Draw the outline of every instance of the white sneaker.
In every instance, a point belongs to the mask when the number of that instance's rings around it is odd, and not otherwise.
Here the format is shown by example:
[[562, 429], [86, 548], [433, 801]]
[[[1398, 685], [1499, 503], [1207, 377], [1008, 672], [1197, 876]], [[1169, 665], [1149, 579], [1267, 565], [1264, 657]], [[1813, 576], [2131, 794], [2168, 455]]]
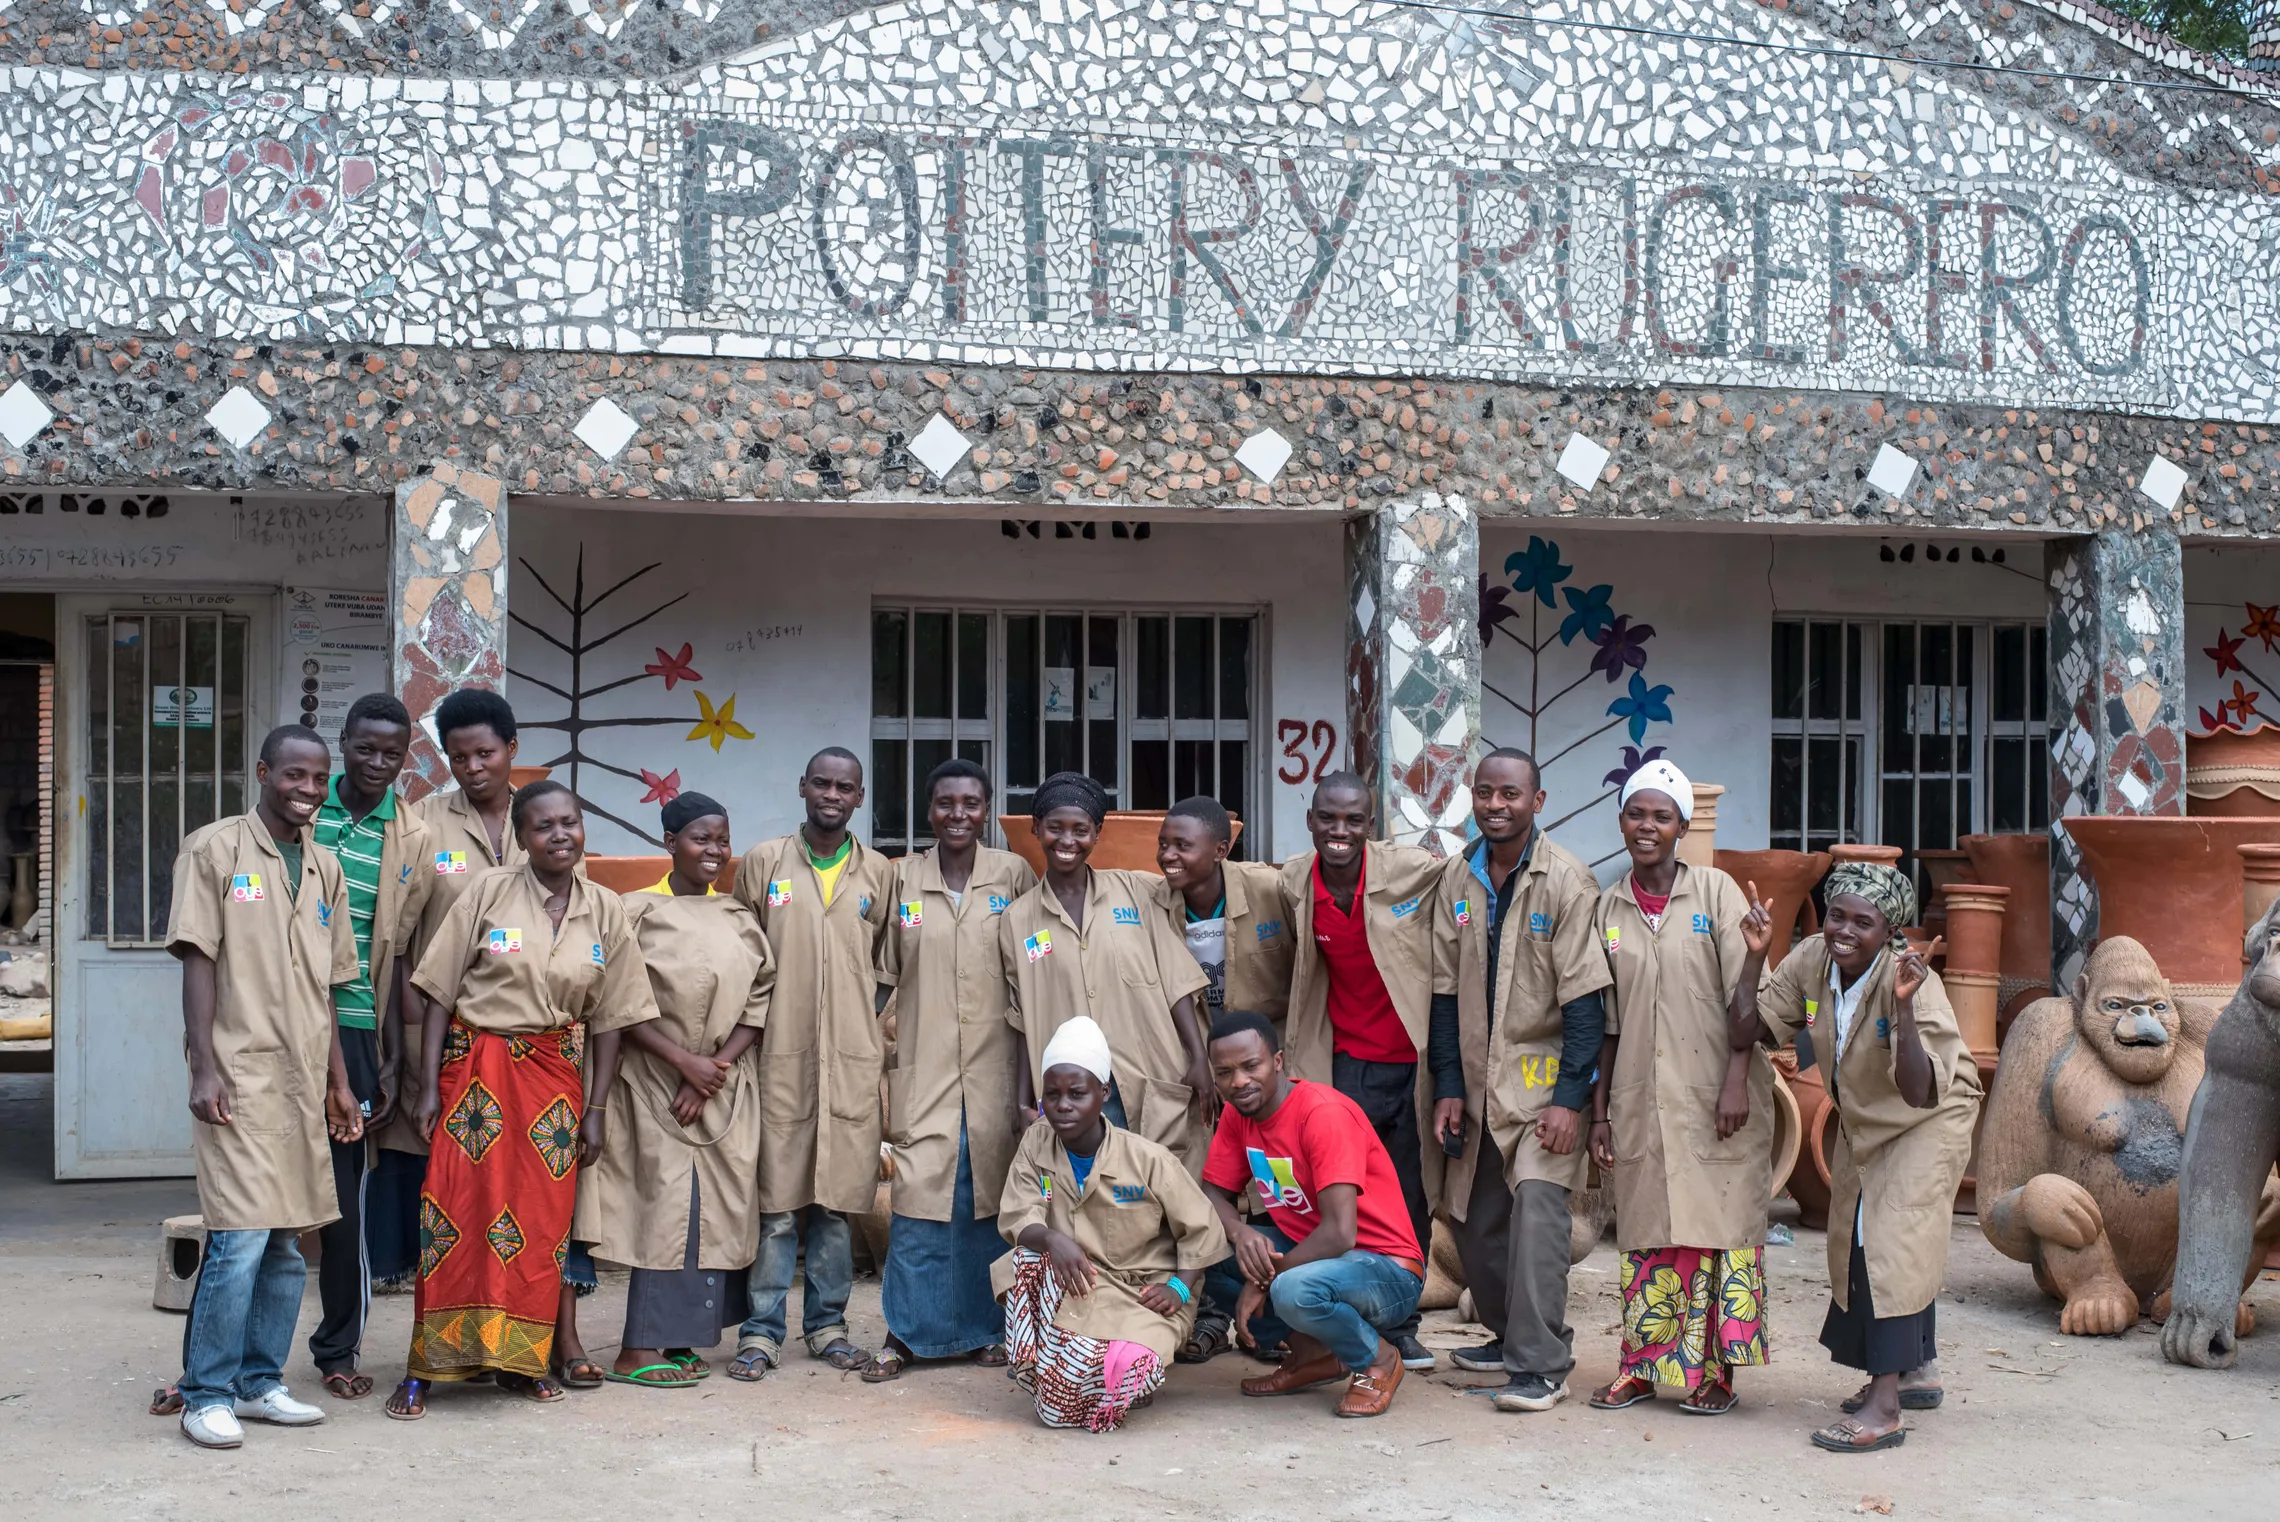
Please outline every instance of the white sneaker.
[[185, 1410], [180, 1417], [180, 1427], [185, 1436], [201, 1447], [212, 1449], [234, 1449], [243, 1445], [243, 1430], [231, 1406], [215, 1403]]
[[323, 1423], [327, 1415], [320, 1407], [293, 1399], [286, 1388], [281, 1385], [269, 1390], [257, 1400], [237, 1399], [233, 1405], [236, 1418], [292, 1427], [311, 1426]]

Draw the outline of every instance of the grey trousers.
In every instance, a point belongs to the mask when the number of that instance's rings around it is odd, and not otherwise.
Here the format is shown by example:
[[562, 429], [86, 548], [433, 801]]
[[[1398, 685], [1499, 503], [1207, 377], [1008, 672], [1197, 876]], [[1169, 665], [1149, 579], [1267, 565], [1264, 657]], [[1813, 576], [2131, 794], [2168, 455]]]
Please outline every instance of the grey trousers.
[[1477, 1315], [1501, 1345], [1507, 1375], [1535, 1374], [1557, 1383], [1573, 1368], [1573, 1330], [1566, 1321], [1570, 1263], [1571, 1208], [1569, 1190], [1545, 1180], [1524, 1180], [1515, 1191], [1504, 1185], [1504, 1161], [1494, 1143], [1483, 1135], [1465, 1221], [1450, 1223]]

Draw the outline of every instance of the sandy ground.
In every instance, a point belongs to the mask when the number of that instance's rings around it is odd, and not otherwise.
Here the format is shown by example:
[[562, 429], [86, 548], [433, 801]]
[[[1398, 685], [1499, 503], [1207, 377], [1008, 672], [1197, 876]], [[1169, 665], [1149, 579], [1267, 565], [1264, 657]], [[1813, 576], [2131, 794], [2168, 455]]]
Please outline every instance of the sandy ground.
[[[1589, 1411], [1581, 1396], [1611, 1376], [1616, 1358], [1614, 1259], [1606, 1247], [1575, 1272], [1571, 1317], [1577, 1328], [1576, 1398], [1546, 1416], [1501, 1415], [1465, 1390], [1484, 1381], [1450, 1372], [1410, 1377], [1386, 1418], [1337, 1422], [1327, 1391], [1268, 1401], [1241, 1399], [1234, 1385], [1254, 1367], [1237, 1355], [1176, 1372], [1155, 1405], [1112, 1436], [1042, 1430], [1001, 1373], [928, 1366], [876, 1388], [801, 1357], [756, 1387], [715, 1378], [685, 1392], [609, 1387], [542, 1408], [483, 1387], [441, 1391], [419, 1425], [386, 1421], [379, 1400], [327, 1404], [333, 1419], [313, 1431], [251, 1427], [242, 1451], [206, 1454], [143, 1409], [150, 1389], [176, 1373], [182, 1319], [150, 1308], [158, 1220], [196, 1207], [188, 1180], [64, 1186], [49, 1183], [47, 1078], [0, 1074], [0, 1518], [314, 1518], [363, 1514], [639, 1519], [659, 1508], [693, 1516], [1249, 1518], [1413, 1522], [1527, 1515], [1677, 1521], [1855, 1516], [1866, 1497], [1890, 1498], [1893, 1517], [2241, 1517], [2268, 1512], [2280, 1449], [2280, 1334], [2251, 1338], [2237, 1370], [2217, 1375], [2166, 1366], [2148, 1325], [2121, 1339], [2062, 1339], [2023, 1267], [1997, 1257], [1961, 1216], [1940, 1323], [1947, 1406], [1916, 1415], [1905, 1447], [1865, 1458], [1822, 1455], [1805, 1442], [1853, 1385], [1815, 1343], [1825, 1302], [1823, 1239], [1810, 1231], [1766, 1254], [1774, 1291], [1774, 1364], [1742, 1375], [1742, 1408], [1716, 1421], [1680, 1416], [1671, 1400], [1613, 1415]], [[366, 1363], [385, 1388], [402, 1371], [410, 1298], [377, 1300]], [[624, 1278], [608, 1275], [581, 1318], [592, 1350], [614, 1350]], [[861, 1339], [881, 1335], [876, 1281], [858, 1285], [852, 1320]], [[1447, 1349], [1473, 1341], [1447, 1314], [1428, 1318], [1426, 1341]], [[2280, 1331], [2280, 1284], [2268, 1279], [2251, 1292], [2270, 1328]], [[287, 1379], [322, 1399], [300, 1343]], [[317, 1312], [311, 1281], [300, 1336]]]

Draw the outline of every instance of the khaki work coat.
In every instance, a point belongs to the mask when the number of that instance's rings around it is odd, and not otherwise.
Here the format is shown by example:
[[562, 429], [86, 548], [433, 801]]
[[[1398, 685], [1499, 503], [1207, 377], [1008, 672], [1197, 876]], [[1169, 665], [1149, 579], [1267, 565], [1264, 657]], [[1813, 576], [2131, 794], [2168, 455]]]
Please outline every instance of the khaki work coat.
[[1930, 974], [1914, 996], [1916, 1027], [1931, 1065], [1933, 1104], [1918, 1110], [1900, 1096], [1894, 1046], [1896, 961], [1888, 950], [1871, 967], [1842, 1051], [1836, 1051], [1832, 959], [1823, 937], [1815, 936], [1796, 946], [1760, 987], [1759, 1015], [1778, 1043], [1786, 1044], [1801, 1027], [1808, 1032], [1820, 1072], [1837, 1076], [1829, 1086], [1840, 1129], [1832, 1163], [1827, 1253], [1832, 1292], [1839, 1309], [1847, 1308], [1856, 1203], [1877, 1315], [1912, 1315], [1933, 1302], [1944, 1282], [1955, 1197], [1968, 1163], [1982, 1094], [1980, 1077], [1938, 975]]
[[1013, 1002], [999, 947], [999, 920], [1037, 880], [1028, 865], [1013, 853], [980, 847], [965, 891], [953, 900], [932, 850], [896, 862], [892, 914], [882, 945], [882, 980], [896, 985], [896, 1052], [887, 1076], [889, 1141], [894, 1148], [893, 1213], [943, 1223], [952, 1218], [960, 1128], [966, 1132], [975, 1219], [992, 1218], [1016, 1144], [1018, 1044], [1009, 1020]]
[[786, 1213], [815, 1203], [842, 1213], [867, 1213], [876, 1201], [883, 1132], [879, 1090], [886, 1052], [877, 1007], [877, 987], [893, 980], [880, 970], [881, 939], [893, 913], [894, 862], [855, 841], [828, 906], [799, 831], [751, 847], [739, 864], [733, 895], [755, 911], [776, 960], [777, 978], [759, 1058], [762, 1129], [759, 1208], [765, 1213]]
[[324, 1108], [335, 1020], [331, 990], [357, 982], [358, 965], [344, 879], [337, 859], [304, 828], [298, 892], [287, 886], [284, 860], [266, 826], [250, 812], [205, 825], [185, 839], [175, 861], [167, 949], [179, 958], [194, 949], [216, 963], [213, 1057], [227, 1084], [230, 1122], [219, 1126], [193, 1120], [194, 1153], [201, 1214], [208, 1230], [301, 1230], [339, 1218]]
[[[679, 1072], [628, 1041], [622, 1047], [616, 1078], [606, 1101], [605, 1148], [594, 1165], [581, 1173], [575, 1240], [589, 1242], [596, 1258], [629, 1267], [679, 1271], [685, 1264], [692, 1182], [698, 1196], [698, 1265], [710, 1269], [738, 1269], [754, 1260], [759, 1235], [758, 1182], [761, 1136], [757, 1047], [745, 1051], [692, 1125], [683, 1128], [670, 1110], [681, 1083]], [[742, 1026], [765, 1027], [775, 976], [773, 957], [753, 911], [727, 895], [679, 896], [646, 889], [623, 897], [664, 1036], [687, 1051], [710, 1057]]]
[[[1291, 918], [1282, 905], [1279, 868], [1265, 864], [1229, 861], [1222, 864], [1225, 893], [1225, 960], [1221, 1010], [1255, 1012], [1271, 1020], [1279, 1032], [1285, 1028], [1296, 942]], [[1161, 877], [1148, 879], [1159, 912], [1165, 916], [1175, 936], [1185, 945], [1187, 901]], [[1208, 1022], [1210, 1012], [1198, 1009]]]
[[[1169, 1318], [1141, 1304], [1138, 1295], [1146, 1286], [1168, 1282], [1174, 1272], [1198, 1274], [1227, 1255], [1230, 1248], [1209, 1200], [1182, 1162], [1165, 1148], [1110, 1123], [1085, 1187], [1078, 1189], [1065, 1146], [1042, 1118], [1025, 1131], [1005, 1185], [998, 1226], [1006, 1241], [1017, 1244], [1022, 1231], [1039, 1223], [1074, 1239], [1099, 1273], [1089, 1295], [1063, 1295], [1053, 1324], [1070, 1333], [1093, 1338], [1128, 1340], [1149, 1347], [1166, 1366], [1192, 1330], [1197, 1308], [1191, 1303]], [[993, 1288], [1001, 1297], [1013, 1281], [1014, 1264], [1010, 1253], [993, 1264]], [[1202, 1298], [1199, 1278], [1191, 1299]]]
[[1042, 1055], [1054, 1032], [1071, 1017], [1087, 1014], [1100, 1025], [1110, 1045], [1115, 1086], [1133, 1131], [1176, 1154], [1194, 1172], [1200, 1173], [1208, 1135], [1193, 1115], [1188, 1059], [1171, 1011], [1181, 997], [1200, 994], [1209, 982], [1156, 904], [1145, 873], [1092, 868], [1081, 931], [1044, 880], [1016, 899], [1000, 920], [1000, 957], [1014, 1003], [1008, 1017], [1024, 1034], [1033, 1092], [1042, 1088]]
[[405, 1062], [390, 1038], [389, 1008], [398, 964], [412, 954], [415, 935], [434, 889], [432, 833], [419, 809], [398, 799], [383, 829], [381, 863], [368, 961], [378, 1020], [381, 1089], [398, 1096]]
[[1741, 889], [1723, 871], [1680, 864], [1662, 927], [1651, 931], [1633, 896], [1629, 872], [1600, 896], [1597, 926], [1614, 976], [1608, 1030], [1621, 1033], [1608, 1094], [1616, 1163], [1612, 1176], [1619, 1250], [1636, 1251], [1675, 1246], [1729, 1251], [1757, 1247], [1764, 1242], [1771, 1184], [1772, 1070], [1763, 1049], [1751, 1051], [1748, 1081], [1749, 1121], [1736, 1135], [1719, 1140], [1714, 1115], [1729, 1055], [1727, 1007], [1747, 955], [1739, 926], [1748, 909]]
[[[455, 789], [426, 796], [409, 810], [424, 830], [423, 859], [413, 864], [426, 883], [405, 953], [415, 970], [449, 911], [478, 875], [495, 866], [520, 867], [527, 858], [510, 826], [502, 828], [503, 852], [494, 855], [481, 817], [462, 791]], [[430, 1148], [412, 1120], [411, 1105], [400, 1095], [394, 1115], [374, 1134], [375, 1147], [424, 1156]], [[407, 1009], [402, 1052], [383, 1050], [383, 1064], [394, 1063], [399, 1070], [417, 1065], [419, 1042]]]
[[1564, 1035], [1562, 1007], [1613, 982], [1596, 930], [1598, 883], [1582, 861], [1538, 832], [1502, 925], [1493, 1011], [1487, 981], [1487, 941], [1495, 922], [1496, 891], [1485, 879], [1485, 842], [1443, 865], [1434, 911], [1434, 993], [1456, 996], [1465, 1084], [1466, 1141], [1463, 1156], [1449, 1160], [1428, 1132], [1423, 1156], [1428, 1195], [1452, 1220], [1465, 1220], [1484, 1133], [1502, 1156], [1507, 1186], [1538, 1179], [1578, 1191], [1588, 1180], [1588, 1116], [1580, 1117], [1577, 1145], [1566, 1157], [1544, 1151], [1533, 1129], [1559, 1078]]
[[478, 1032], [523, 1037], [583, 1024], [589, 1032], [627, 1027], [659, 1016], [622, 899], [579, 875], [574, 876], [559, 928], [549, 923], [545, 889], [527, 863], [519, 867], [487, 869], [456, 899], [412, 976], [413, 985], [442, 1011]]
[[[1434, 972], [1433, 894], [1443, 862], [1420, 848], [1370, 840], [1365, 845], [1364, 878], [1358, 893], [1365, 905], [1365, 934], [1388, 993], [1419, 1058], [1420, 1077], [1424, 1076]], [[1287, 860], [1279, 874], [1280, 891], [1294, 943], [1286, 1038], [1290, 1076], [1328, 1084], [1332, 1078], [1333, 1035], [1327, 1013], [1328, 972], [1313, 933], [1316, 853], [1307, 852]], [[1419, 1090], [1429, 1100], [1429, 1082]]]

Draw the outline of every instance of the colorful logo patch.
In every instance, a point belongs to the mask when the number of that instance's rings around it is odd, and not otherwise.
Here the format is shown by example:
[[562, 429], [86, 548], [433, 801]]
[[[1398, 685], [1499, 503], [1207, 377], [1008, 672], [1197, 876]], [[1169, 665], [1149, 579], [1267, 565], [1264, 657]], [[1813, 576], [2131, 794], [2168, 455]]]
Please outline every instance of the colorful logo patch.
[[1553, 918], [1549, 913], [1531, 911], [1529, 918], [1528, 930], [1533, 935], [1550, 935], [1553, 930]]
[[1003, 914], [1010, 906], [1011, 898], [1001, 894], [991, 894], [988, 899], [988, 911], [993, 914]]
[[599, 943], [591, 943], [591, 959], [595, 966], [607, 966], [603, 946]]
[[518, 928], [496, 928], [489, 931], [487, 949], [490, 954], [497, 955], [522, 952], [522, 931]]
[[1712, 934], [1712, 921], [1710, 915], [1698, 913], [1691, 916], [1691, 929], [1698, 934]]
[[1619, 927], [1609, 925], [1605, 930], [1605, 942], [1607, 951], [1611, 954], [1619, 952], [1621, 939]]
[[1312, 1214], [1312, 1206], [1307, 1194], [1296, 1182], [1292, 1160], [1288, 1157], [1270, 1158], [1260, 1148], [1246, 1148], [1250, 1169], [1261, 1199], [1267, 1206], [1288, 1209], [1304, 1214]]
[[1053, 1181], [1050, 1173], [1041, 1171], [1039, 1175], [1040, 1198], [1049, 1202], [1053, 1187]]
[[1112, 912], [1112, 922], [1118, 925], [1137, 926], [1142, 922], [1138, 908], [1127, 906], [1116, 906]]
[[465, 874], [469, 869], [467, 853], [463, 851], [438, 851], [434, 857], [434, 869], [437, 874]]
[[791, 880], [775, 880], [768, 883], [766, 894], [766, 904], [771, 907], [781, 907], [791, 903]]
[[1818, 1001], [1809, 999], [1804, 1001], [1805, 1023], [1807, 1027], [1813, 1026], [1817, 1018], [1818, 1010]]
[[863, 894], [858, 897], [858, 909], [859, 917], [867, 918], [873, 901], [871, 895]]
[[240, 902], [261, 901], [266, 897], [260, 873], [233, 875], [231, 885], [232, 900]]
[[923, 923], [923, 900], [913, 900], [899, 905], [898, 914], [900, 925], [907, 930], [915, 930], [921, 928]]
[[1041, 930], [1027, 937], [1024, 942], [1024, 948], [1029, 961], [1034, 964], [1052, 953], [1052, 942], [1049, 930]]
[[1461, 926], [1469, 925], [1471, 915], [1469, 898], [1456, 900], [1453, 911], [1456, 923]]

